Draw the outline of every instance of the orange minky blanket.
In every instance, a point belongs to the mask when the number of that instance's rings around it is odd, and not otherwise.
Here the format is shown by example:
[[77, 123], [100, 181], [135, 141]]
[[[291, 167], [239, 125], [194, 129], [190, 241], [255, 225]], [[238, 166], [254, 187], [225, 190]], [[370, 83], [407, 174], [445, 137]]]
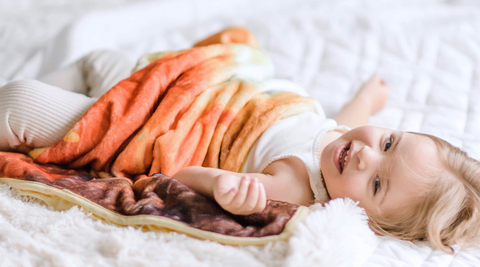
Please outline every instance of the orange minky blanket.
[[227, 29], [200, 42], [193, 48], [176, 52], [157, 53], [144, 56], [133, 74], [113, 87], [97, 101], [62, 139], [50, 147], [33, 149], [28, 155], [0, 152], [0, 176], [0, 180], [18, 189], [21, 193], [37, 197], [59, 209], [79, 205], [101, 219], [118, 224], [143, 227], [148, 229], [175, 230], [199, 237], [230, 244], [258, 244], [288, 237], [296, 220], [306, 215], [306, 207], [270, 200], [267, 207], [262, 213], [245, 216], [233, 215], [223, 210], [211, 199], [197, 193], [170, 177], [186, 166], [202, 166], [219, 168], [232, 171], [240, 171], [251, 147], [258, 137], [272, 124], [279, 119], [306, 111], [316, 111], [313, 99], [286, 92], [268, 91], [262, 93], [255, 83], [271, 78], [273, 71], [271, 62], [257, 47], [256, 38], [246, 29], [237, 27]]

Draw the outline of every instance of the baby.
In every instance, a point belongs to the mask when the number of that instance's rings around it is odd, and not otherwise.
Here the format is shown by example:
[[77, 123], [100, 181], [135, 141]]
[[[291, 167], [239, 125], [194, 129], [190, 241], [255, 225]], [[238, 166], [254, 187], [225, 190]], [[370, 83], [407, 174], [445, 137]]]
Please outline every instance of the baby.
[[337, 123], [353, 128], [332, 125], [327, 119], [315, 118], [313, 114], [302, 114], [276, 122], [259, 139], [250, 152], [242, 174], [216, 169], [192, 166], [181, 170], [174, 177], [196, 190], [215, 199], [225, 210], [235, 214], [249, 214], [263, 211], [269, 198], [307, 206], [317, 202], [323, 203], [331, 199], [347, 197], [359, 202], [359, 206], [363, 207], [370, 219], [369, 224], [376, 233], [406, 240], [427, 240], [447, 253], [452, 253], [451, 246], [456, 243], [475, 244], [480, 233], [480, 163], [469, 157], [464, 152], [441, 139], [429, 135], [404, 132], [370, 126], [365, 126], [369, 117], [383, 109], [390, 91], [390, 86], [375, 75], [362, 86], [354, 98], [334, 117]]
[[[322, 114], [307, 112], [280, 120], [267, 129], [252, 147], [242, 170], [243, 174], [196, 166], [184, 168], [172, 176], [197, 191], [213, 198], [227, 211], [240, 215], [262, 212], [269, 198], [307, 206], [316, 202], [324, 203], [331, 199], [348, 197], [359, 202], [369, 217], [370, 227], [378, 234], [391, 236], [406, 240], [428, 240], [436, 247], [451, 253], [451, 245], [458, 243], [475, 244], [480, 236], [480, 163], [457, 148], [438, 138], [424, 134], [400, 132], [366, 125], [369, 117], [383, 109], [390, 92], [390, 86], [375, 75], [362, 86], [351, 102], [344, 106], [334, 119], [328, 119]], [[127, 77], [134, 65], [121, 54], [109, 51], [91, 53], [65, 69], [36, 80], [22, 80], [10, 83], [0, 89], [0, 150], [29, 152], [32, 148], [49, 146], [61, 139], [90, 106], [104, 93], [119, 81]]]

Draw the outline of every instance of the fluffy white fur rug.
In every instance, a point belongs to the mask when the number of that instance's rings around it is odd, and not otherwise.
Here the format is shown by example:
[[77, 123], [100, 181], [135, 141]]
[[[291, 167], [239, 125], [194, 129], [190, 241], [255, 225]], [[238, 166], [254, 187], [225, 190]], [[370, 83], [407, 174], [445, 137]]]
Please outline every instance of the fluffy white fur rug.
[[288, 242], [279, 242], [260, 247], [256, 246], [239, 247], [227, 246], [212, 242], [199, 240], [175, 233], [143, 232], [137, 229], [108, 225], [100, 221], [93, 220], [78, 208], [73, 208], [65, 212], [54, 211], [37, 200], [20, 196], [6, 185], [0, 184], [0, 266], [185, 266], [352, 266], [363, 263], [365, 255], [370, 255], [378, 240], [369, 229], [366, 223], [366, 217], [353, 201], [340, 199], [332, 201], [324, 207], [317, 205], [312, 207], [312, 212], [304, 223], [299, 224], [293, 237]]
[[373, 252], [381, 240], [369, 229], [367, 222], [367, 217], [363, 209], [359, 208], [356, 203], [350, 199], [336, 199], [327, 203], [324, 208], [320, 203], [310, 207], [312, 212], [303, 223], [299, 224], [289, 242], [289, 255], [286, 261], [286, 266], [361, 266]]

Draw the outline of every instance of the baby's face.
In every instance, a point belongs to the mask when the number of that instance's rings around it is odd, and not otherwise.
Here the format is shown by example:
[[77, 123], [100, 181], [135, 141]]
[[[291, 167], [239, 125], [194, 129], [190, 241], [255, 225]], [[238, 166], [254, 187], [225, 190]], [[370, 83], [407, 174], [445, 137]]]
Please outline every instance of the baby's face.
[[359, 202], [361, 207], [365, 208], [368, 214], [379, 211], [383, 213], [397, 212], [404, 208], [412, 205], [420, 199], [415, 197], [422, 195], [422, 186], [430, 170], [438, 169], [440, 165], [435, 144], [430, 138], [424, 136], [371, 126], [364, 126], [352, 130], [344, 134], [326, 146], [321, 155], [321, 167], [327, 189], [332, 199], [347, 197]]

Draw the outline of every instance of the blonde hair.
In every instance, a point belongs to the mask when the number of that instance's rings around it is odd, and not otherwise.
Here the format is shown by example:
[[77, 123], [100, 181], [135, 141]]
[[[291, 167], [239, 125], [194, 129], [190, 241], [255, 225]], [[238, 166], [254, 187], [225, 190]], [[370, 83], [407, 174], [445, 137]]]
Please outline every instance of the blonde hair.
[[451, 246], [455, 244], [471, 246], [479, 243], [480, 231], [480, 162], [470, 157], [463, 151], [442, 139], [431, 135], [415, 133], [432, 139], [436, 145], [442, 168], [436, 172], [431, 179], [427, 179], [427, 188], [424, 194], [414, 207], [397, 214], [376, 214], [370, 215], [369, 225], [373, 231], [380, 235], [390, 236], [411, 241], [417, 240], [428, 241], [436, 247], [450, 254], [454, 252]]

